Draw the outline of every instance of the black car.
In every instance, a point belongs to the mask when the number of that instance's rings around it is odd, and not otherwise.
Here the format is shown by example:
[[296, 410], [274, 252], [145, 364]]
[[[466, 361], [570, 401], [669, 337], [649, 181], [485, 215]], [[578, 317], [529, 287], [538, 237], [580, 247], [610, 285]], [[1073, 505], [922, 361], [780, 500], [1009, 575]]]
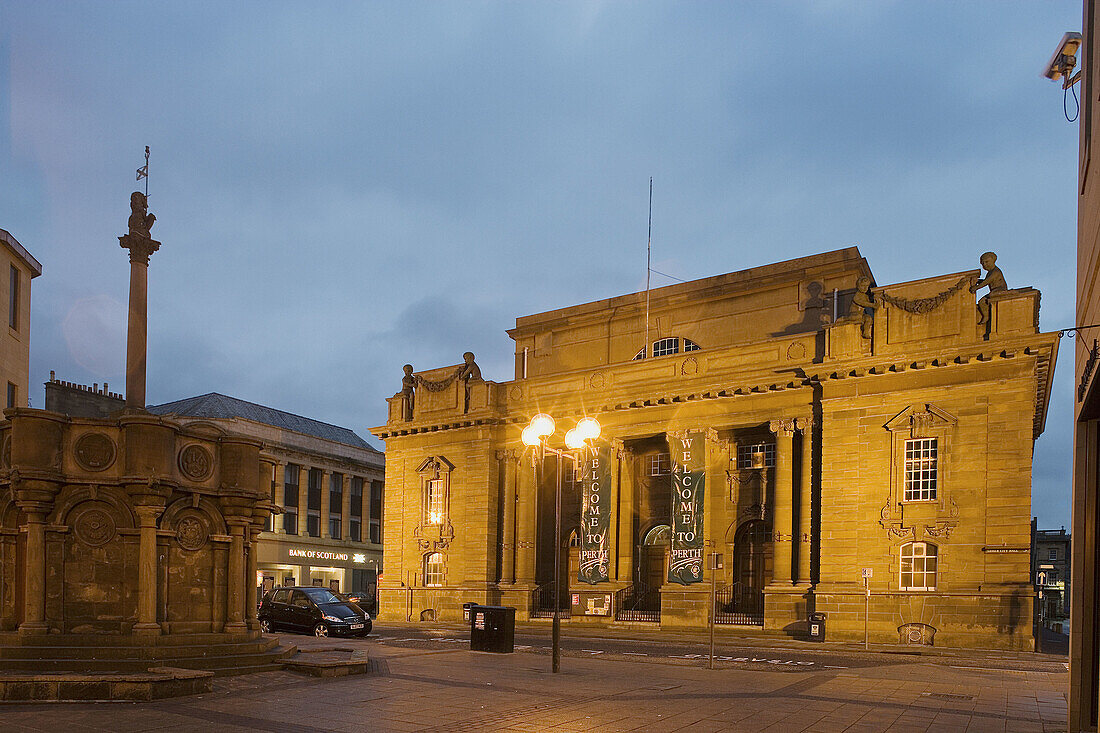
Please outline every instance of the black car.
[[372, 623], [368, 614], [356, 604], [348, 601], [330, 590], [320, 587], [282, 587], [269, 592], [261, 602], [258, 614], [261, 631], [267, 633], [277, 629], [282, 629], [310, 633], [319, 637], [333, 635], [366, 636], [372, 630]]

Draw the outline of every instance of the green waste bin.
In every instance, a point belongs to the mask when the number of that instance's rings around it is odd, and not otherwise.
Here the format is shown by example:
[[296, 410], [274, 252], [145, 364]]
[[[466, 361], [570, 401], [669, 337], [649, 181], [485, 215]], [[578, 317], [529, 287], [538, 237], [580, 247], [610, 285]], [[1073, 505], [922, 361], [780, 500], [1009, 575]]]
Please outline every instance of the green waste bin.
[[501, 653], [514, 653], [515, 617], [516, 608], [510, 607], [473, 605], [470, 609], [470, 650], [475, 651], [483, 651]]

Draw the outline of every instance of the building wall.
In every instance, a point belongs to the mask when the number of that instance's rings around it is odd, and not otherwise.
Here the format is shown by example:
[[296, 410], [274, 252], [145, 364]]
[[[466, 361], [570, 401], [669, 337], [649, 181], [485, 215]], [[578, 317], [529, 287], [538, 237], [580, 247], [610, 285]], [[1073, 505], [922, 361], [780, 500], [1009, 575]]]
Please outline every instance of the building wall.
[[[680, 430], [705, 433], [705, 537], [727, 559], [715, 582], [732, 593], [747, 575], [738, 542], [757, 521], [766, 525], [751, 590], [763, 596], [763, 613], [752, 621], [796, 636], [805, 633], [806, 613], [815, 609], [828, 613], [831, 638], [863, 638], [863, 567], [872, 569], [871, 640], [1030, 649], [1032, 641], [1029, 572], [1031, 453], [1034, 439], [1043, 429], [1058, 336], [1037, 333], [1039, 293], [1026, 287], [994, 297], [989, 327], [979, 324], [970, 286], [980, 274], [974, 270], [878, 288], [869, 338], [863, 338], [861, 314], [831, 322], [831, 307], [808, 318], [795, 307], [798, 292], [824, 292], [831, 283], [854, 283], [869, 270], [856, 250], [799, 259], [784, 278], [784, 264], [762, 269], [767, 277], [724, 276], [653, 291], [650, 312], [673, 322], [668, 333], [694, 339], [693, 320], [725, 334], [691, 352], [633, 362], [639, 338], [612, 350], [591, 324], [629, 322], [639, 308], [636, 295], [520, 319], [514, 332], [519, 360], [523, 338], [555, 345], [553, 354], [528, 356], [528, 378], [500, 383], [461, 380], [456, 365], [422, 372], [411, 419], [400, 394], [390, 400], [390, 422], [374, 431], [387, 440], [387, 575], [380, 591], [383, 618], [460, 618], [462, 602], [506, 602], [525, 618], [553, 578], [553, 470], [536, 475], [533, 453], [520, 444], [519, 431], [537, 411], [559, 419], [558, 437], [583, 415], [597, 415], [613, 453], [612, 557], [607, 585], [583, 586], [571, 577], [563, 591], [602, 590], [622, 599], [658, 582], [661, 627], [705, 626], [710, 586], [665, 584], [662, 549], [642, 546], [647, 532], [668, 517], [670, 478], [647, 475], [646, 460]], [[907, 503], [902, 494], [905, 439], [934, 436], [940, 444], [937, 500]], [[923, 541], [941, 549], [935, 590], [903, 592], [899, 585], [900, 546]], [[425, 517], [425, 484], [439, 473], [449, 479], [447, 518], [438, 525]], [[738, 446], [774, 443], [774, 462], [756, 469], [738, 465]], [[562, 543], [578, 523], [576, 489], [566, 483], [563, 494]], [[440, 587], [424, 587], [425, 557], [441, 552], [445, 568]], [[587, 347], [570, 335], [585, 332], [595, 333]], [[749, 289], [757, 310], [741, 310]], [[851, 288], [839, 291], [838, 303], [850, 303]]]
[[[1097, 528], [1100, 523], [1100, 506], [1097, 493], [1100, 470], [1100, 392], [1096, 387], [1097, 343], [1100, 333], [1095, 329], [1084, 329], [1075, 340], [1075, 386], [1074, 485], [1072, 507], [1073, 562], [1071, 603], [1069, 725], [1070, 731], [1095, 730], [1100, 709], [1100, 685], [1097, 672], [1100, 661], [1100, 629], [1098, 625]], [[1100, 43], [1096, 36], [1098, 5], [1094, 0], [1085, 0], [1083, 15], [1084, 44], [1081, 87], [1080, 152], [1077, 252], [1077, 289], [1076, 324], [1083, 326], [1100, 323], [1100, 179], [1091, 160], [1092, 144], [1100, 144], [1100, 132], [1094, 98], [1099, 70], [1093, 61], [1100, 53]]]
[[[5, 406], [27, 406], [29, 387], [30, 320], [31, 280], [41, 274], [41, 265], [7, 232], [0, 228], [0, 305], [4, 314], [5, 327], [0, 332], [0, 398]], [[11, 308], [12, 280], [11, 274], [13, 269], [18, 273], [16, 308], [13, 328]], [[13, 404], [8, 404], [8, 384], [14, 385], [15, 399]]]

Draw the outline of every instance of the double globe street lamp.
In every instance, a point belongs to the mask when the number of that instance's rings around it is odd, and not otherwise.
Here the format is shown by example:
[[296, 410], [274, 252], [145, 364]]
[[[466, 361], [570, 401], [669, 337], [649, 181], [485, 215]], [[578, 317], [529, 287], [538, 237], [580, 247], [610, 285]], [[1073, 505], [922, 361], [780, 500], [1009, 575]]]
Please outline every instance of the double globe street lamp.
[[575, 427], [567, 431], [564, 438], [567, 450], [563, 451], [548, 445], [549, 438], [555, 433], [556, 424], [549, 414], [541, 413], [534, 416], [522, 432], [521, 440], [525, 446], [538, 449], [535, 465], [542, 466], [547, 452], [557, 456], [555, 512], [554, 567], [552, 647], [552, 673], [560, 672], [560, 590], [562, 582], [561, 563], [561, 515], [562, 467], [563, 457], [571, 460], [575, 466], [580, 459], [578, 452], [588, 448], [601, 434], [600, 422], [592, 417], [582, 418]]

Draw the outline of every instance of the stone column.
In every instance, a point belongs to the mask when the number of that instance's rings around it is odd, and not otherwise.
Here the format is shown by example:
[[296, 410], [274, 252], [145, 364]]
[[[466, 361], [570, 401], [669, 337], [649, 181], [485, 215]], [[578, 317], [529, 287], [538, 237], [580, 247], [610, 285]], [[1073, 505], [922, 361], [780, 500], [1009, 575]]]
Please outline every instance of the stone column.
[[332, 472], [328, 470], [323, 470], [322, 473], [320, 503], [320, 526], [319, 536], [322, 538], [330, 538], [329, 527], [330, 499], [330, 484]]
[[[711, 553], [724, 553], [724, 545], [726, 526], [724, 507], [726, 488], [726, 470], [729, 464], [728, 451], [729, 441], [719, 437], [717, 430], [708, 427], [705, 432], [705, 443], [704, 522], [705, 532], [704, 567], [704, 577], [709, 579], [712, 572], [718, 572], [718, 580], [720, 584], [724, 576], [723, 572], [712, 569]], [[730, 558], [723, 557], [723, 562], [727, 568]]]
[[[284, 502], [285, 470], [286, 463], [278, 462], [275, 468], [275, 503], [282, 507]], [[276, 515], [273, 521], [274, 530], [276, 534], [285, 535], [286, 531], [283, 521], [283, 515]]]
[[225, 633], [239, 633], [247, 630], [244, 620], [245, 588], [245, 567], [244, 544], [248, 521], [238, 518], [227, 518], [231, 538], [228, 561], [228, 566]]
[[127, 409], [145, 410], [146, 404], [147, 298], [147, 280], [150, 255], [159, 249], [160, 243], [145, 236], [132, 233], [120, 238], [120, 246], [129, 250], [131, 267], [130, 277], [126, 375], [126, 389], [125, 404]]
[[258, 575], [258, 545], [261, 528], [253, 525], [249, 529], [249, 541], [247, 557], [246, 584], [246, 599], [245, 612], [246, 624], [249, 629], [258, 629], [257, 615], [258, 591], [257, 581]]
[[45, 517], [46, 513], [42, 508], [24, 509], [26, 518], [26, 537], [23, 584], [24, 590], [23, 620], [18, 629], [19, 633], [29, 635], [47, 633], [47, 625], [45, 619]]
[[617, 454], [619, 467], [620, 495], [617, 510], [619, 518], [619, 531], [617, 541], [618, 563], [616, 580], [629, 585], [633, 582], [633, 563], [636, 540], [634, 533], [634, 454], [624, 446]]
[[157, 599], [157, 519], [163, 508], [159, 506], [139, 505], [134, 508], [138, 515], [140, 531], [139, 544], [138, 603], [138, 620], [133, 629], [134, 635], [160, 635], [161, 628], [156, 619]]
[[776, 435], [776, 476], [773, 507], [773, 548], [774, 564], [772, 586], [792, 585], [793, 486], [793, 438], [795, 427], [794, 419], [771, 420], [770, 428]]
[[[350, 541], [351, 497], [350, 489], [352, 477], [346, 471], [342, 477], [342, 487], [341, 526], [341, 536], [344, 542]], [[362, 538], [363, 526], [362, 516], [360, 519], [360, 538]], [[369, 506], [369, 491], [366, 498]], [[364, 488], [369, 488], [369, 484], [364, 484]], [[369, 519], [368, 521], [368, 532], [369, 530]]]
[[811, 562], [812, 530], [811, 526], [812, 464], [812, 439], [813, 417], [801, 417], [796, 420], [797, 427], [801, 432], [800, 500], [800, 507], [797, 531], [798, 543], [798, 569], [797, 580], [799, 585], [809, 585], [811, 581]]
[[535, 579], [535, 558], [536, 522], [535, 518], [536, 498], [536, 488], [533, 465], [530, 457], [531, 453], [537, 455], [537, 451], [532, 451], [518, 463], [516, 472], [518, 527], [516, 534], [516, 556], [515, 579], [517, 583], [533, 584]]
[[498, 459], [504, 461], [502, 511], [501, 521], [502, 525], [502, 554], [501, 583], [515, 583], [515, 573], [516, 534], [515, 530], [516, 516], [516, 488], [518, 453], [514, 450], [497, 451]]

